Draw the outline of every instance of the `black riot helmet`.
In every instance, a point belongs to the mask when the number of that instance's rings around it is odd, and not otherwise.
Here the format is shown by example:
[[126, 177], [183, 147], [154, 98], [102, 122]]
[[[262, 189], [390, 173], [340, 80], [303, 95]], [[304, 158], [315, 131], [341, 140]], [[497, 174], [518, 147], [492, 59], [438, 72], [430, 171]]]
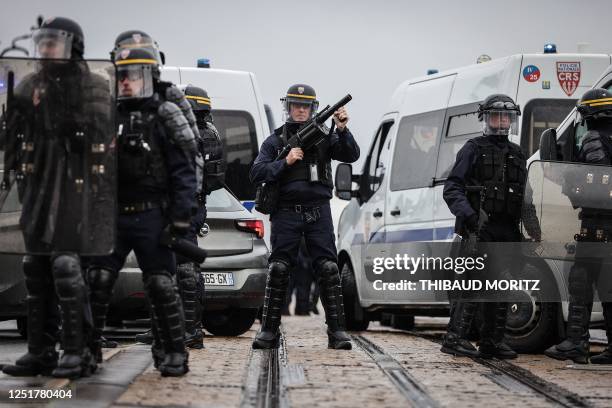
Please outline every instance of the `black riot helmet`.
[[43, 21], [39, 28], [34, 32], [32, 37], [35, 45], [35, 57], [41, 58], [58, 59], [82, 59], [84, 52], [84, 37], [82, 29], [79, 24], [70, 19], [62, 17], [52, 17]]
[[520, 107], [516, 105], [512, 98], [503, 94], [494, 94], [489, 96], [479, 105], [478, 114], [478, 120], [483, 122], [483, 135], [506, 136], [510, 134], [517, 134], [518, 128], [518, 117], [521, 114]]
[[211, 100], [206, 90], [192, 85], [188, 85], [184, 90], [185, 96], [189, 102], [194, 112], [210, 112], [212, 107], [211, 104]]
[[597, 125], [599, 121], [612, 122], [612, 92], [602, 88], [594, 88], [584, 93], [584, 94], [577, 104], [577, 109], [578, 111], [586, 122], [589, 129]]
[[285, 97], [280, 99], [283, 105], [285, 121], [289, 123], [295, 123], [290, 114], [291, 112], [291, 105], [294, 104], [305, 105], [310, 107], [310, 115], [307, 120], [313, 117], [317, 110], [319, 105], [319, 101], [316, 98], [315, 90], [311, 86], [303, 84], [297, 84], [290, 86]]
[[159, 64], [154, 55], [150, 50], [142, 48], [121, 49], [116, 55], [115, 62], [117, 69], [118, 99], [145, 98], [151, 97], [154, 92], [154, 83], [159, 80], [160, 74]]
[[113, 50], [111, 52], [111, 59], [115, 60], [115, 55], [119, 50], [127, 48], [142, 48], [147, 49], [153, 53], [159, 64], [161, 66], [165, 64], [165, 54], [159, 50], [159, 45], [150, 35], [143, 31], [139, 30], [129, 30], [121, 33], [116, 37]]

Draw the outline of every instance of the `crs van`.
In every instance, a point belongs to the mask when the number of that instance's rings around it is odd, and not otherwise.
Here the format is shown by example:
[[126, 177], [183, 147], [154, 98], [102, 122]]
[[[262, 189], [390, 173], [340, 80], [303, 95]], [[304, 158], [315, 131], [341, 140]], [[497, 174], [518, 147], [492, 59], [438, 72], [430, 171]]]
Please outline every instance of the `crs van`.
[[265, 138], [273, 132], [273, 122], [270, 110], [264, 104], [254, 73], [242, 71], [208, 68], [180, 67], [163, 67], [162, 78], [177, 84], [189, 84], [206, 89], [212, 101], [212, 112], [214, 121], [224, 145], [227, 163], [226, 178], [226, 185], [250, 211], [255, 195], [255, 187], [249, 182], [249, 171]]
[[[361, 259], [364, 255], [392, 257], [397, 254], [375, 254], [379, 243], [400, 243], [426, 241], [447, 241], [453, 238], [455, 220], [442, 197], [443, 185], [459, 150], [468, 139], [482, 134], [482, 125], [477, 119], [478, 106], [489, 94], [502, 93], [511, 96], [521, 106], [522, 114], [519, 118], [519, 134], [511, 137], [512, 141], [520, 145], [529, 157], [538, 147], [540, 133], [547, 128], [558, 126], [572, 109], [582, 94], [593, 86], [601, 74], [611, 63], [611, 55], [567, 54], [526, 54], [511, 56], [406, 81], [397, 88], [375, 134], [364, 163], [362, 174], [349, 176], [350, 168], [341, 164], [337, 170], [337, 185], [357, 182], [358, 188], [347, 195], [337, 190], [338, 196], [351, 199], [340, 218], [337, 242], [348, 328], [355, 330], [365, 330], [370, 320], [379, 320], [389, 313], [398, 316], [448, 316], [448, 302], [419, 299], [419, 292], [375, 290], [373, 283], [376, 277], [366, 274], [364, 264], [372, 259]], [[562, 317], [555, 304], [539, 302], [528, 296], [526, 302], [510, 305], [508, 332], [512, 344], [517, 350], [532, 351], [543, 348], [555, 340], [551, 335]]]

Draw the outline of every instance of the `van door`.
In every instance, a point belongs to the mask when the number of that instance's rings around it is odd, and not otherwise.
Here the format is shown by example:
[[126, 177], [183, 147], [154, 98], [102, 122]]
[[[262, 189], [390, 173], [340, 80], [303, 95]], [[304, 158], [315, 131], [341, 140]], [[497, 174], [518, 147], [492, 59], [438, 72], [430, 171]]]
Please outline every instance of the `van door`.
[[365, 161], [359, 187], [360, 203], [358, 227], [362, 231], [356, 231], [351, 249], [360, 301], [366, 302], [375, 298], [376, 294], [373, 290], [372, 284], [377, 277], [367, 272], [368, 268], [363, 269], [363, 265], [372, 265], [373, 257], [379, 255], [367, 249], [384, 239], [385, 195], [389, 178], [387, 173], [390, 163], [390, 153], [396, 115], [396, 113], [385, 116], [377, 131]]

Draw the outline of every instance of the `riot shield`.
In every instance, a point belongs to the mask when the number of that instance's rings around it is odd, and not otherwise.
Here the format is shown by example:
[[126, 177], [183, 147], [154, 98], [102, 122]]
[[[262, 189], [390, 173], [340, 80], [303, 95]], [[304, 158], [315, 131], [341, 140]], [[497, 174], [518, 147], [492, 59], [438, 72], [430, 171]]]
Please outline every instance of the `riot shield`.
[[116, 222], [116, 201], [115, 96], [116, 87], [115, 66], [109, 61], [0, 58], [0, 100], [2, 125], [0, 136], [0, 167], [2, 180], [0, 184], [0, 253], [33, 254], [48, 254], [60, 252], [75, 252], [85, 256], [109, 254], [114, 245]]
[[594, 258], [609, 263], [612, 252], [612, 167], [581, 163], [541, 161], [534, 161], [529, 165], [527, 184], [522, 211], [522, 223], [525, 233], [535, 239], [533, 245], [522, 246], [528, 255], [549, 259], [572, 261], [578, 258]]

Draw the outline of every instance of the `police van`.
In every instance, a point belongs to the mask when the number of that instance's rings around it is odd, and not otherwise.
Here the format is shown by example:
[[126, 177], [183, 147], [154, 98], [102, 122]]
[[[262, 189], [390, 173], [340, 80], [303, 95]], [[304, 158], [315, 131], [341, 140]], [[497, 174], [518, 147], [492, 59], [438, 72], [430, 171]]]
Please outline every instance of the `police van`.
[[[519, 134], [510, 136], [530, 157], [538, 148], [540, 134], [546, 129], [558, 126], [572, 109], [582, 94], [593, 86], [601, 74], [611, 63], [610, 55], [549, 53], [514, 55], [405, 81], [396, 90], [375, 134], [364, 163], [362, 174], [352, 175], [350, 165], [340, 164], [336, 171], [337, 196], [351, 200], [340, 217], [337, 242], [348, 328], [355, 330], [365, 330], [370, 320], [380, 320], [390, 313], [396, 317], [420, 315], [433, 316], [448, 316], [448, 300], [433, 301], [423, 299], [414, 291], [381, 291], [374, 287], [375, 276], [366, 272], [364, 265], [374, 257], [379, 243], [401, 243], [427, 241], [447, 241], [453, 238], [455, 220], [442, 197], [443, 185], [459, 150], [468, 139], [482, 134], [482, 124], [477, 119], [478, 106], [489, 94], [500, 93], [509, 95], [520, 105], [522, 114], [519, 118]], [[512, 344], [518, 351], [534, 351], [553, 343], [552, 335], [563, 322], [556, 304], [539, 302], [527, 295], [524, 302], [511, 304], [507, 329]], [[351, 179], [359, 187], [349, 192], [339, 190], [338, 185], [351, 185]], [[379, 256], [392, 257], [398, 254], [384, 253]]]
[[274, 124], [270, 109], [264, 104], [261, 93], [254, 74], [250, 72], [199, 67], [163, 67], [162, 78], [177, 84], [189, 84], [206, 89], [212, 101], [214, 122], [220, 134], [224, 147], [227, 161], [226, 180], [227, 186], [248, 210], [252, 208], [255, 195], [255, 187], [250, 183], [249, 176], [250, 168], [258, 153], [259, 147], [267, 136], [272, 133]]

